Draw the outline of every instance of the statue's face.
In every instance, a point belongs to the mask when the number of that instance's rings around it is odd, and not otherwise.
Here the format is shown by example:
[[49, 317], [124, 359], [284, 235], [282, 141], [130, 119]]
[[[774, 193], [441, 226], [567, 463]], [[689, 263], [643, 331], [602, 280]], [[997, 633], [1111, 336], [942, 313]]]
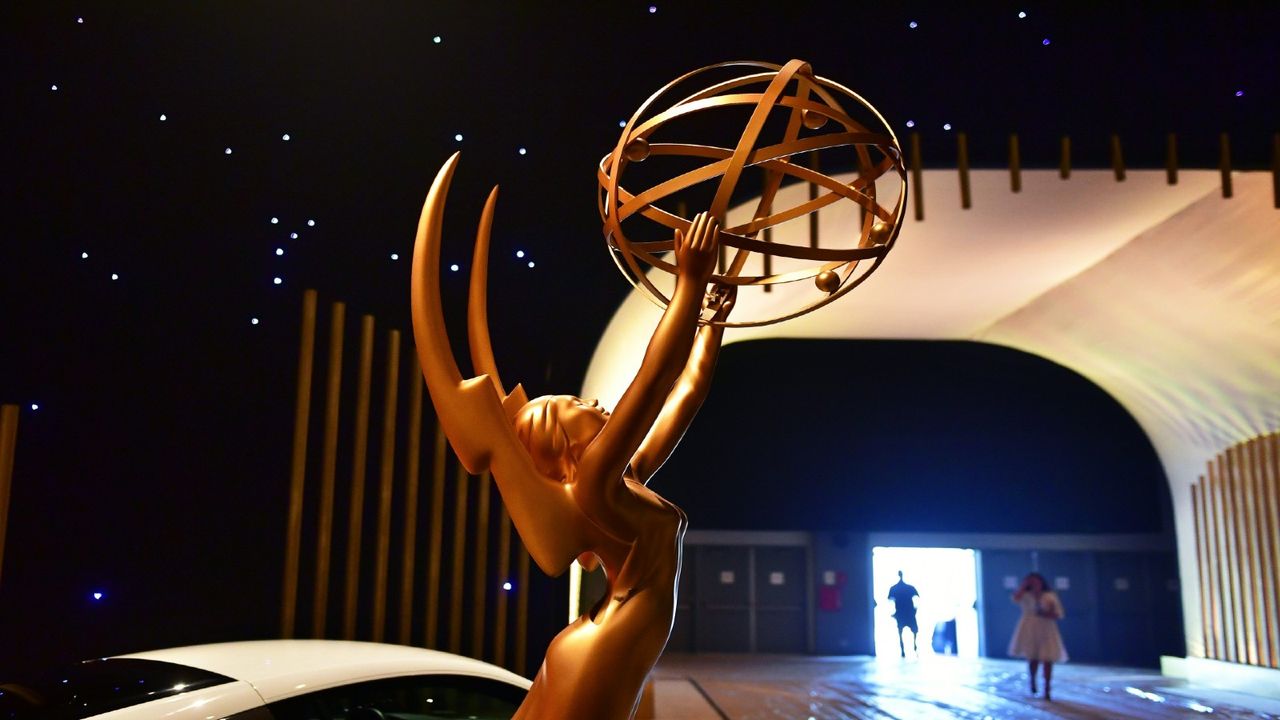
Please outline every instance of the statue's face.
[[610, 414], [601, 408], [597, 400], [585, 400], [572, 396], [558, 396], [555, 401], [555, 414], [569, 442], [570, 452], [576, 454], [586, 447], [602, 430]]

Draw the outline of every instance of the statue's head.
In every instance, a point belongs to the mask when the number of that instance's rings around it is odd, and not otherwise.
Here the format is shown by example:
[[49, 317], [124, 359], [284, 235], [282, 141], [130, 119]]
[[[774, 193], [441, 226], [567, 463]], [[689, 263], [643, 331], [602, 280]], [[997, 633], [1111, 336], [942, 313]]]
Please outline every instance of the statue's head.
[[568, 395], [549, 395], [532, 399], [517, 412], [514, 421], [516, 435], [527, 450], [539, 472], [549, 478], [562, 481], [570, 476], [584, 450], [603, 428], [609, 416], [595, 400], [587, 401]]

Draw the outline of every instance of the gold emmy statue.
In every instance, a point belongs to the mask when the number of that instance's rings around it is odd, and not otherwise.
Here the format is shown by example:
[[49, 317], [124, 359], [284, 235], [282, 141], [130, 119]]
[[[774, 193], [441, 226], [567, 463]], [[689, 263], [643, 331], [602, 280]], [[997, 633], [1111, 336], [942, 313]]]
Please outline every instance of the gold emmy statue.
[[[906, 192], [897, 143], [890, 132], [870, 133], [839, 107], [836, 93], [871, 108], [846, 89], [813, 75], [806, 64], [795, 60], [782, 67], [761, 63], [727, 63], [686, 75], [663, 91], [702, 72], [745, 65], [759, 71], [701, 90], [654, 119], [641, 118], [662, 90], [633, 117], [613, 153], [601, 162], [601, 203], [607, 241], [625, 272], [664, 308], [637, 373], [611, 414], [594, 402], [563, 394], [529, 400], [520, 384], [508, 391], [495, 366], [487, 323], [487, 257], [498, 188], [492, 190], [479, 221], [470, 280], [467, 329], [475, 377], [464, 379], [456, 364], [445, 329], [439, 289], [439, 260], [443, 211], [458, 155], [447, 160], [430, 188], [419, 223], [412, 267], [412, 316], [418, 356], [441, 425], [462, 464], [474, 475], [490, 470], [518, 533], [540, 569], [555, 577], [576, 560], [605, 569], [608, 590], [600, 602], [556, 635], [516, 719], [629, 718], [634, 712], [645, 680], [665, 646], [672, 627], [686, 516], [645, 485], [671, 453], [706, 396], [723, 335], [740, 288], [813, 278], [823, 297], [788, 317], [816, 308], [860, 282], [880, 261], [895, 239]], [[843, 198], [859, 203], [869, 216], [852, 248], [796, 248], [754, 240], [759, 230], [801, 216]], [[746, 104], [754, 109], [736, 148], [648, 142], [665, 120], [703, 109]], [[625, 165], [651, 155], [681, 153], [709, 161], [700, 169], [635, 196], [622, 189], [618, 180]], [[847, 185], [791, 163], [792, 156], [817, 149], [852, 146], [860, 180]], [[722, 228], [732, 192], [747, 167], [765, 172], [764, 194], [751, 224]], [[720, 183], [709, 209], [688, 220], [652, 204], [684, 187], [720, 177]], [[828, 193], [795, 209], [774, 212], [770, 206], [784, 174], [821, 185]], [[747, 255], [757, 251], [819, 263], [814, 268], [775, 275], [740, 276]], [[666, 240], [630, 243], [620, 224], [633, 215], [650, 218], [670, 232]], [[876, 202], [875, 178], [895, 168], [903, 184], [895, 211], [886, 210]], [[768, 114], [776, 109], [790, 116], [780, 144], [757, 148]], [[640, 260], [675, 276], [673, 289], [661, 293], [639, 268]], [[801, 127], [814, 131], [831, 119], [845, 131], [799, 137]], [[734, 259], [717, 268], [721, 244], [735, 250]], [[872, 261], [859, 275], [854, 270], [863, 259]], [[870, 150], [877, 149], [885, 160], [872, 160]]]

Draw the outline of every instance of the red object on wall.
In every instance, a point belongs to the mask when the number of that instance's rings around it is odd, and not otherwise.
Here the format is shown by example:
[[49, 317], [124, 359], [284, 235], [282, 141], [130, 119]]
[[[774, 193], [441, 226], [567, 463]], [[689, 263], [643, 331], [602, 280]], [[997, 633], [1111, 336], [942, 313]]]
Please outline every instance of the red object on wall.
[[823, 586], [819, 588], [818, 606], [821, 611], [833, 612], [841, 610], [842, 606], [842, 592], [840, 586]]

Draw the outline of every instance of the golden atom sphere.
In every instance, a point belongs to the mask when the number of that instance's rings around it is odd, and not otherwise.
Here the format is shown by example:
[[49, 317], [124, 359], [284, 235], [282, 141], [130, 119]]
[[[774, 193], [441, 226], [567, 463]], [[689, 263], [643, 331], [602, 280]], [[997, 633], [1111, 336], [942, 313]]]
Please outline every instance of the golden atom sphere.
[[[808, 63], [795, 59], [783, 65], [754, 61], [737, 61], [707, 66], [681, 76], [654, 93], [626, 123], [614, 150], [600, 161], [598, 201], [606, 242], [618, 267], [633, 285], [663, 308], [669, 301], [649, 272], [676, 273], [670, 254], [676, 230], [687, 231], [696, 212], [704, 209], [720, 221], [721, 258], [711, 282], [766, 292], [795, 282], [807, 289], [803, 295], [787, 294], [787, 300], [801, 299], [767, 317], [734, 317], [722, 324], [740, 327], [766, 325], [808, 313], [848, 293], [876, 269], [893, 246], [901, 228], [907, 197], [907, 176], [899, 144], [888, 123], [873, 106], [845, 86], [814, 74]], [[839, 203], [852, 203], [858, 210], [835, 237], [818, 237], [815, 213]], [[795, 221], [808, 225], [808, 242], [773, 242], [774, 231]], [[801, 196], [786, 189], [801, 182], [810, 188], [804, 198], [784, 208], [778, 198]], [[755, 206], [737, 225], [725, 221], [735, 203]], [[631, 187], [624, 186], [623, 176], [643, 178]], [[824, 165], [834, 170], [840, 179], [819, 170]], [[701, 131], [697, 141], [679, 134]]]

